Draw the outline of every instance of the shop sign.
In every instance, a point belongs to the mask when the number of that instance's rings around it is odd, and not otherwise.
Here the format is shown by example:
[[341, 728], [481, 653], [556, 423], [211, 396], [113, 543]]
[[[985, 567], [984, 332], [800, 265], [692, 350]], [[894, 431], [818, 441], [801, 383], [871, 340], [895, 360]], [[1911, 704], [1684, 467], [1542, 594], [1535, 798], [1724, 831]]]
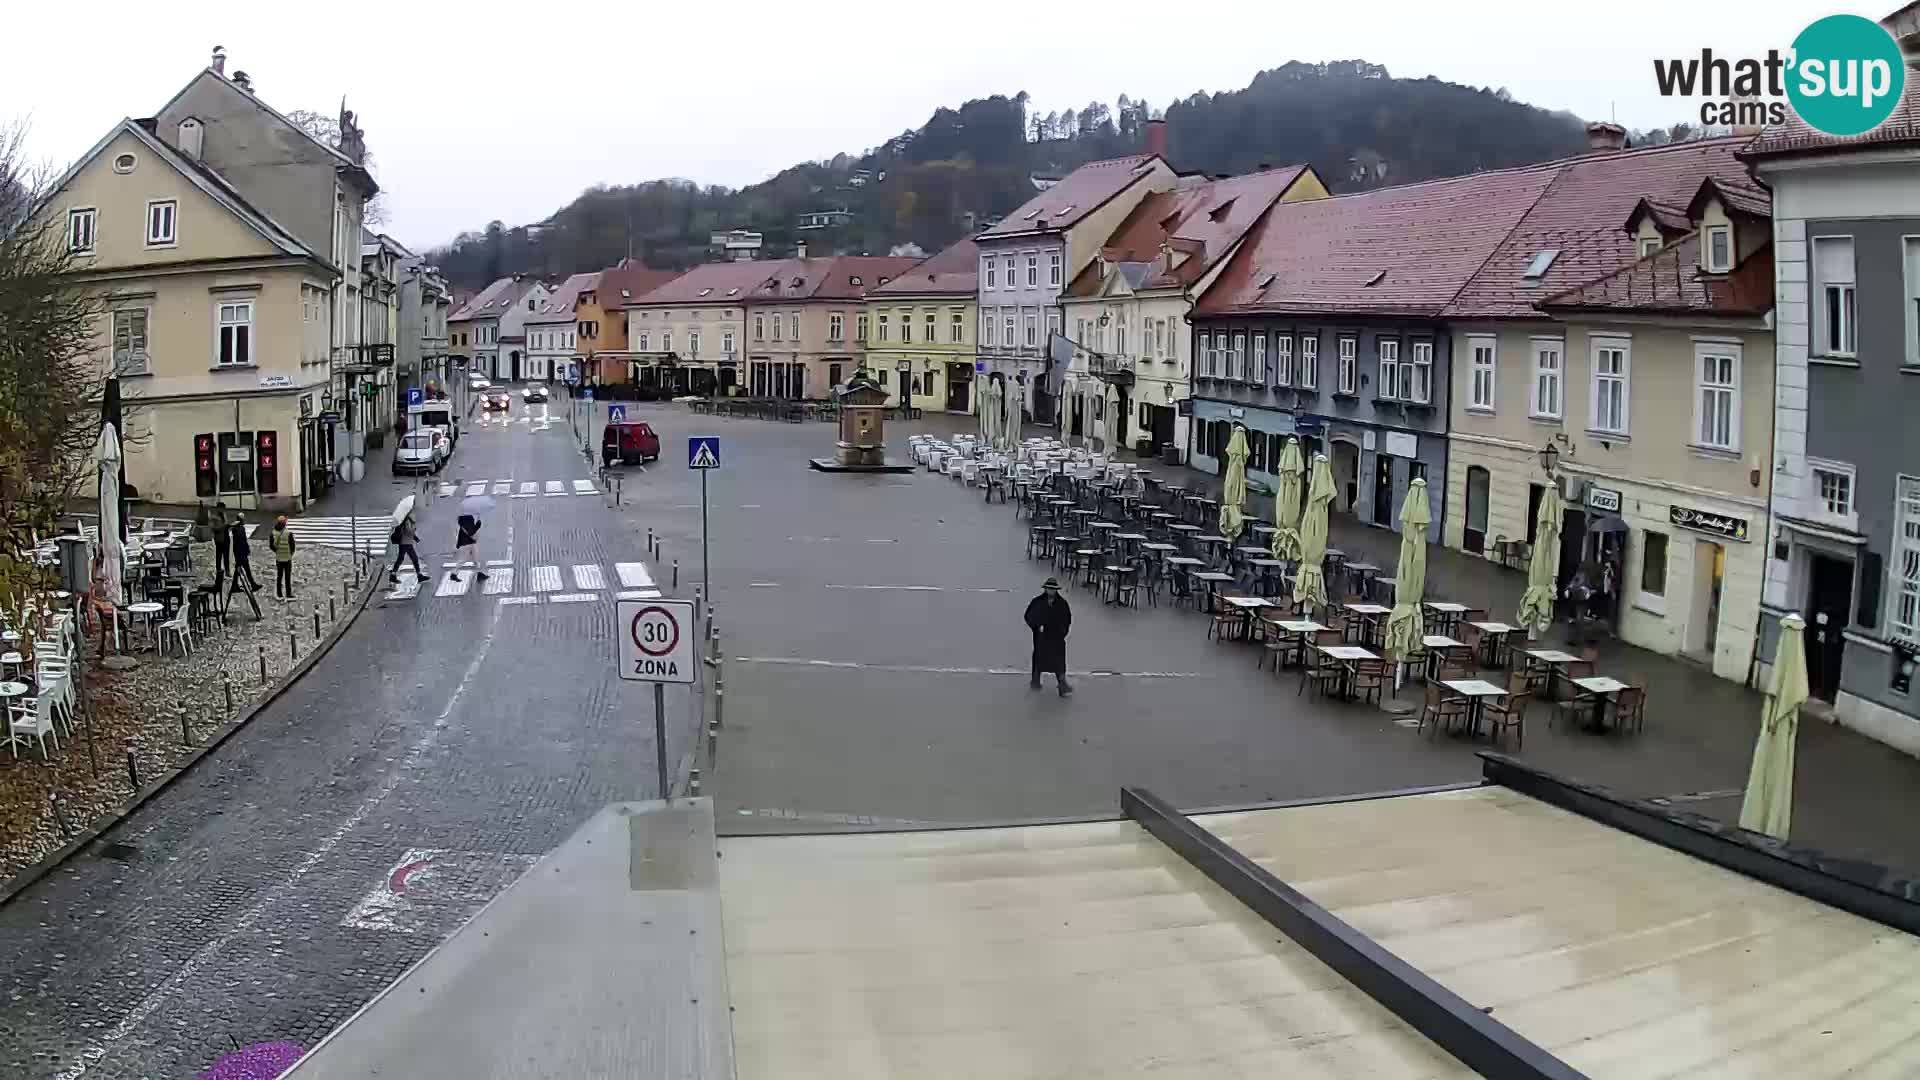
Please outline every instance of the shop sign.
[[1417, 437], [1411, 433], [1401, 432], [1384, 432], [1384, 451], [1387, 455], [1408, 459], [1417, 459]]
[[1687, 507], [1676, 505], [1670, 507], [1670, 522], [1675, 526], [1722, 537], [1744, 543], [1749, 541], [1749, 524], [1747, 519], [1697, 510]]
[[1586, 504], [1591, 509], [1619, 514], [1622, 504], [1621, 493], [1613, 489], [1607, 489], [1589, 485], [1586, 492]]

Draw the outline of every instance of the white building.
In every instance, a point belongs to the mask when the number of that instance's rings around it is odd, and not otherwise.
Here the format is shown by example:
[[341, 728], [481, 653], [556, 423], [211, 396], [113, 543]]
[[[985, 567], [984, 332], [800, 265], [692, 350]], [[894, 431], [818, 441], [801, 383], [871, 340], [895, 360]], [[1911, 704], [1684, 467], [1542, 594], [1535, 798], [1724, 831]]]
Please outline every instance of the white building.
[[528, 381], [568, 381], [577, 377], [581, 360], [579, 342], [583, 329], [578, 323], [577, 312], [582, 295], [595, 290], [601, 276], [599, 272], [574, 274], [540, 302], [540, 310], [527, 317], [524, 327], [528, 357], [523, 377]]

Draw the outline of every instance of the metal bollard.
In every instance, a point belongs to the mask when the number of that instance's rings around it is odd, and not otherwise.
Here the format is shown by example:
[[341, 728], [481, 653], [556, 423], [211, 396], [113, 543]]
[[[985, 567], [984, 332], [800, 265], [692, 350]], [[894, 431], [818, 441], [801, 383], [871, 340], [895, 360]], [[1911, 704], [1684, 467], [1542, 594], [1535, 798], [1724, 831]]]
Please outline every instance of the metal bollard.
[[717, 743], [720, 727], [718, 718], [707, 723], [707, 756], [711, 768], [717, 767]]
[[264, 685], [268, 682], [267, 669], [267, 665], [264, 653], [264, 644], [257, 647], [258, 651], [258, 659], [261, 684]]
[[696, 767], [690, 769], [688, 791], [690, 797], [698, 797], [702, 794], [700, 770]]
[[723, 680], [717, 679], [714, 693], [715, 703], [715, 715], [711, 725], [716, 733], [724, 724], [724, 691]]
[[70, 820], [67, 815], [64, 802], [58, 795], [49, 793], [50, 802], [52, 813], [64, 839], [72, 839], [73, 829]]
[[288, 631], [290, 651], [290, 658], [294, 661], [298, 661], [297, 638], [297, 632], [291, 624]]
[[189, 715], [186, 709], [182, 708], [180, 712], [180, 722], [182, 743], [183, 747], [190, 748], [193, 744]]
[[[343, 604], [347, 603], [350, 597], [349, 584], [344, 578], [342, 583], [342, 591], [340, 601]], [[358, 563], [356, 559], [356, 574], [358, 571]]]
[[672, 588], [677, 590], [679, 575], [679, 568], [677, 559], [672, 562]]
[[221, 676], [225, 696], [227, 717], [231, 720], [235, 711], [232, 682], [230, 675], [223, 669]]
[[316, 643], [321, 634], [321, 625], [319, 611], [317, 602], [312, 606], [313, 630], [313, 635]]
[[141, 789], [141, 785], [137, 758], [136, 754], [137, 744], [129, 741], [126, 754], [127, 771], [131, 790], [137, 792]]
[[650, 528], [647, 531], [646, 545], [650, 556], [654, 553], [655, 544], [654, 529]]
[[329, 595], [329, 614], [328, 612], [329, 624], [337, 620], [337, 611], [334, 599]]

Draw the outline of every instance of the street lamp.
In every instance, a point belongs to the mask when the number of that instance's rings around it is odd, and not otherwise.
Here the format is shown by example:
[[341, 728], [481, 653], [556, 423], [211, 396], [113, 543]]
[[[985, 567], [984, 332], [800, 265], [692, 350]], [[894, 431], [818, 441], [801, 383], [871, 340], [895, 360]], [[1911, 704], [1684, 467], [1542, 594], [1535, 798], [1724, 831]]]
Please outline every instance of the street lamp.
[[903, 409], [909, 407], [911, 403], [910, 391], [911, 369], [911, 360], [902, 357], [897, 363], [897, 369], [900, 398]]
[[1554, 475], [1559, 461], [1560, 452], [1550, 439], [1538, 453], [1539, 460], [1543, 470], [1550, 478]]

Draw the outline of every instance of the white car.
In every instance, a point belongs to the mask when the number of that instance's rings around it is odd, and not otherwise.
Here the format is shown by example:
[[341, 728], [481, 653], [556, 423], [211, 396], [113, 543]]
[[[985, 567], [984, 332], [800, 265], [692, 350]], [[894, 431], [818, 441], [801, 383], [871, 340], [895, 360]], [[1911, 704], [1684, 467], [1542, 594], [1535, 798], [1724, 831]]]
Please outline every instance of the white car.
[[473, 376], [469, 378], [469, 390], [485, 390], [491, 388], [492, 384], [489, 380], [484, 377], [478, 376]]
[[445, 434], [437, 428], [423, 428], [404, 433], [395, 454], [393, 469], [395, 473], [438, 473], [449, 459], [451, 450], [450, 443]]

